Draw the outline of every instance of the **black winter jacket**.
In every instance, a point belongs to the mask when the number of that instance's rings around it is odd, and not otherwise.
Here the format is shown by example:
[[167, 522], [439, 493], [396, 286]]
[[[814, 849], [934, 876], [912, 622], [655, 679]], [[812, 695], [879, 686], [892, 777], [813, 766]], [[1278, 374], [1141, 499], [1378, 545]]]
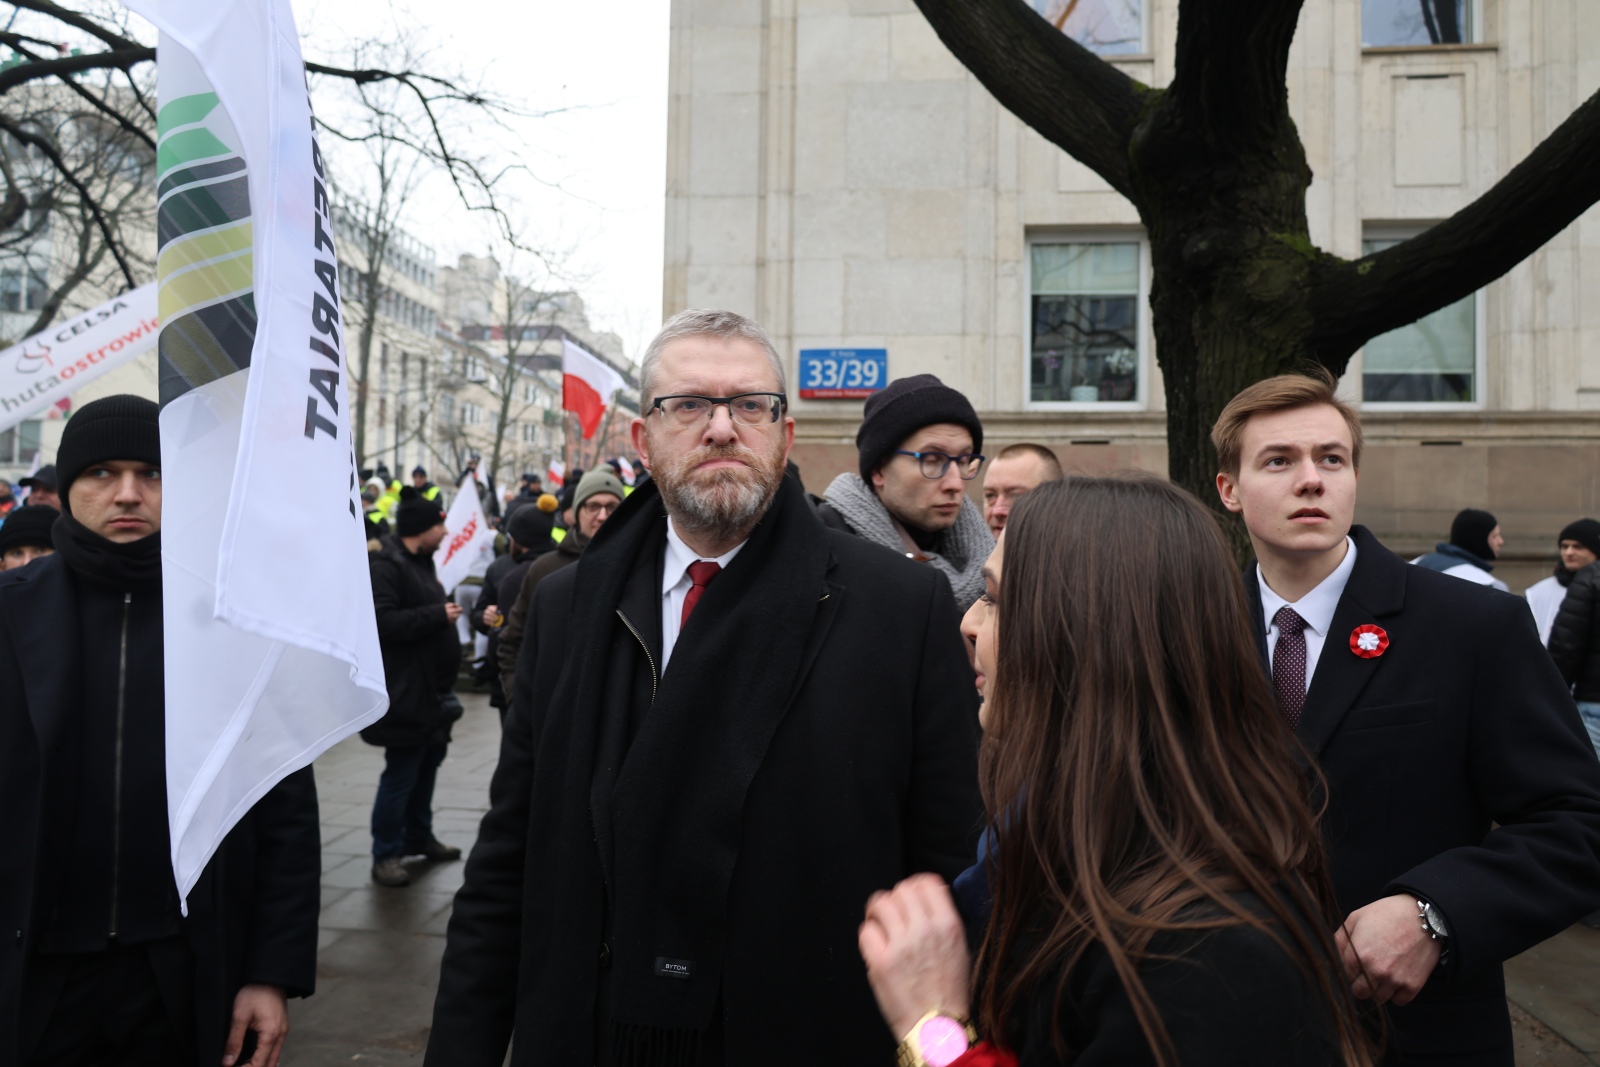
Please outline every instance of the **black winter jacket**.
[[1581, 702], [1600, 702], [1600, 562], [1578, 571], [1567, 588], [1567, 593], [1553, 624], [1549, 641], [1549, 651], [1564, 679], [1573, 687], [1575, 699]]
[[462, 652], [455, 625], [445, 613], [445, 592], [436, 577], [431, 555], [413, 555], [396, 536], [382, 538], [382, 548], [369, 556], [377, 626], [391, 705], [384, 717], [361, 732], [362, 739], [373, 745], [406, 746], [448, 742], [451, 722], [457, 715], [455, 703], [441, 700], [441, 694], [452, 691]]

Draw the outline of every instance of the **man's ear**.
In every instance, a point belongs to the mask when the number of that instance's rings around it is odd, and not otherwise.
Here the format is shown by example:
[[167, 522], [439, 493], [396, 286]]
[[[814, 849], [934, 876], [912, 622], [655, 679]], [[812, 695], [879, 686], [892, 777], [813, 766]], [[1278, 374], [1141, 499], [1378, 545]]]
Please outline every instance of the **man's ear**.
[[1242, 513], [1242, 504], [1239, 500], [1237, 484], [1234, 477], [1224, 472], [1219, 472], [1216, 477], [1216, 485], [1221, 501], [1226, 509], [1234, 513]]
[[643, 417], [635, 417], [632, 421], [630, 427], [632, 441], [636, 451], [648, 471], [651, 465], [649, 454], [649, 446], [646, 423]]

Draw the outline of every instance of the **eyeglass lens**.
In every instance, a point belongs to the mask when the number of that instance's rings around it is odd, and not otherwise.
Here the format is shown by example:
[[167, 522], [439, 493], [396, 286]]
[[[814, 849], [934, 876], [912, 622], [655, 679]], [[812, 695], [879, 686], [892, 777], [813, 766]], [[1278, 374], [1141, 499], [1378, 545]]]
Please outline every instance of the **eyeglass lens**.
[[776, 421], [782, 400], [776, 394], [756, 393], [724, 399], [693, 396], [682, 396], [663, 398], [659, 405], [665, 416], [679, 426], [693, 426], [708, 420], [716, 407], [725, 405], [734, 421], [744, 425], [759, 425]]
[[981, 458], [975, 455], [949, 456], [940, 453], [924, 452], [919, 459], [921, 473], [928, 479], [938, 479], [943, 477], [951, 464], [955, 464], [959, 476], [964, 480], [969, 480], [975, 476], [981, 463]]

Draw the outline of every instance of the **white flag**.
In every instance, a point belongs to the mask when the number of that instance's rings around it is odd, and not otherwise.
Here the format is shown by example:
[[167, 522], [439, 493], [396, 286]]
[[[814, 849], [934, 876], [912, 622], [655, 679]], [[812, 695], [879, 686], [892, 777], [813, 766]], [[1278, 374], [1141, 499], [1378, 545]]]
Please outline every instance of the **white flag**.
[[160, 342], [167, 783], [173, 864], [180, 896], [185, 898], [224, 836], [266, 791], [339, 740], [381, 717], [387, 706], [348, 425], [338, 283], [325, 164], [315, 140], [297, 33], [288, 0], [127, 0], [160, 29], [158, 127]]
[[83, 312], [76, 313], [0, 352], [0, 432], [9, 429], [94, 379], [156, 346], [157, 308], [156, 283], [149, 283]]
[[446, 536], [434, 553], [436, 575], [448, 598], [455, 589], [472, 571], [486, 546], [492, 547], [495, 532], [486, 522], [474, 479], [462, 484], [446, 516]]

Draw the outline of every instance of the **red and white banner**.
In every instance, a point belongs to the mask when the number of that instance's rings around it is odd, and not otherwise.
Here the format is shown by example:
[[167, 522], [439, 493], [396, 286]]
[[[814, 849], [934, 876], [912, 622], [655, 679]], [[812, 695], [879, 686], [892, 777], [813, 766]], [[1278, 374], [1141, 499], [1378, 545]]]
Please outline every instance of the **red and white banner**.
[[593, 437], [600, 423], [606, 406], [611, 403], [615, 393], [626, 387], [626, 382], [620, 373], [600, 359], [567, 339], [563, 339], [563, 408], [578, 415], [583, 439], [588, 440]]
[[547, 473], [548, 479], [556, 488], [561, 488], [565, 486], [564, 478], [566, 471], [564, 463], [560, 460], [552, 460], [549, 465]]
[[434, 554], [436, 574], [448, 598], [463, 580], [468, 577], [486, 545], [492, 545], [494, 534], [483, 513], [475, 480], [469, 480], [462, 483], [446, 516], [446, 535]]
[[63, 399], [63, 395], [156, 346], [158, 336], [156, 283], [152, 282], [116, 297], [86, 311], [76, 313], [0, 352], [0, 431], [4, 431]]
[[618, 471], [620, 479], [628, 486], [633, 486], [635, 483], [635, 475], [632, 463], [626, 457], [618, 456], [614, 461], [618, 466]]

